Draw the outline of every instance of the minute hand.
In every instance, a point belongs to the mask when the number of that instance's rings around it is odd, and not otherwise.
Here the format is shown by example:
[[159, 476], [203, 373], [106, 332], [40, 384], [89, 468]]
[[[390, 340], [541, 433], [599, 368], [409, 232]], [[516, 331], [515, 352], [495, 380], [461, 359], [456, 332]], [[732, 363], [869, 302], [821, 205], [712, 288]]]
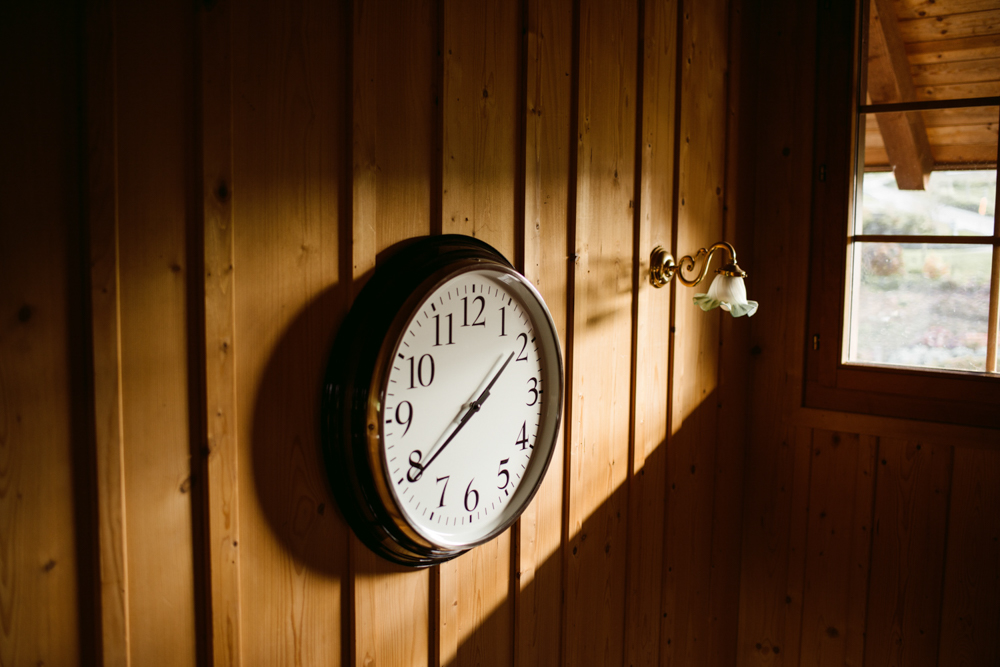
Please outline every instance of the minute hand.
[[512, 351], [507, 359], [478, 397], [472, 403], [467, 411], [462, 417], [458, 425], [455, 429], [421, 468], [421, 475], [445, 448], [457, 435], [471, 418], [476, 413], [480, 410], [483, 404], [490, 395], [490, 391], [510, 362], [514, 355]]

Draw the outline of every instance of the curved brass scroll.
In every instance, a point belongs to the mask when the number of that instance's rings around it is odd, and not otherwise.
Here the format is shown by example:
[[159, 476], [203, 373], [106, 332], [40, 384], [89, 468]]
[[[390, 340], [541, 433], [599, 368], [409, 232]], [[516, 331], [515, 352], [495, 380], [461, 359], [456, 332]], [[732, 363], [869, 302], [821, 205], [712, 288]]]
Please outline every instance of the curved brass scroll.
[[[706, 276], [713, 256], [719, 250], [724, 250], [728, 255], [728, 260], [716, 272], [726, 275], [745, 278], [747, 274], [739, 268], [736, 262], [736, 252], [732, 245], [726, 242], [718, 242], [707, 248], [702, 248], [697, 251], [694, 257], [687, 255], [681, 257], [679, 262], [675, 263], [673, 256], [661, 246], [656, 246], [652, 251], [650, 257], [650, 283], [655, 287], [660, 288], [667, 284], [675, 275], [681, 283], [689, 287], [699, 284]], [[682, 272], [693, 272], [696, 265], [702, 258], [706, 259], [704, 265], [696, 277], [688, 278], [684, 276]]]

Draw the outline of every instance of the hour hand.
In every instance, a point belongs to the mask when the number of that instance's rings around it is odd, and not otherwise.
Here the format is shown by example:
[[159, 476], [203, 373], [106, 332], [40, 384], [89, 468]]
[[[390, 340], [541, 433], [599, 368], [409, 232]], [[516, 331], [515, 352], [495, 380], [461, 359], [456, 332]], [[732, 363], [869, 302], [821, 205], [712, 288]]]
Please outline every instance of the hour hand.
[[510, 362], [514, 355], [513, 350], [504, 362], [502, 366], [492, 378], [489, 383], [470, 408], [470, 410], [478, 411], [481, 406], [490, 395], [490, 390], [499, 378]]
[[489, 395], [490, 390], [513, 356], [513, 351], [494, 374], [493, 369], [494, 371], [504, 358], [500, 355], [488, 374], [477, 388], [468, 402], [462, 404], [455, 418], [452, 423], [460, 423], [466, 420], [479, 409]]

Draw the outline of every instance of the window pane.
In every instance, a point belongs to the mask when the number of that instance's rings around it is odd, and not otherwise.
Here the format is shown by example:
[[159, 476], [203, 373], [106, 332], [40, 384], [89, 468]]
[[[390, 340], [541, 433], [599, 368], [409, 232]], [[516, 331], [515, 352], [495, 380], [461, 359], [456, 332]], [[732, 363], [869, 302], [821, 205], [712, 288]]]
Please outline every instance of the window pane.
[[993, 236], [997, 178], [996, 171], [992, 170], [938, 171], [932, 172], [926, 190], [900, 190], [892, 172], [869, 172], [864, 175], [860, 228], [860, 233], [867, 234], [962, 236]]
[[907, 243], [857, 243], [854, 258], [859, 261], [852, 301], [852, 336], [849, 361], [917, 367], [985, 371], [992, 246], [981, 245]]
[[874, 114], [864, 114], [859, 118], [865, 172], [892, 172], [899, 188], [908, 191], [923, 191], [932, 169], [936, 171], [982, 169], [995, 169], [997, 156], [997, 129], [1000, 118], [1000, 106], [992, 106], [901, 112], [886, 112]]

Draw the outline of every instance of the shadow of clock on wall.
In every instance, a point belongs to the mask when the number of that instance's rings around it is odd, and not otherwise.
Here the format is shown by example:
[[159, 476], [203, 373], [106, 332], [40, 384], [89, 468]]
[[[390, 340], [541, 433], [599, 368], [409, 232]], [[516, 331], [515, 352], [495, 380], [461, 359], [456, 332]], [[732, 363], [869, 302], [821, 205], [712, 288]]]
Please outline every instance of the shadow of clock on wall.
[[[298, 313], [281, 334], [257, 382], [251, 439], [254, 483], [254, 495], [270, 527], [284, 549], [309, 568], [344, 580], [348, 572], [349, 527], [340, 514], [328, 487], [318, 439], [320, 389], [332, 341], [345, 312], [346, 295], [341, 283], [331, 286]], [[237, 369], [237, 375], [253, 371], [245, 366]], [[236, 341], [244, 349], [254, 341]]]

